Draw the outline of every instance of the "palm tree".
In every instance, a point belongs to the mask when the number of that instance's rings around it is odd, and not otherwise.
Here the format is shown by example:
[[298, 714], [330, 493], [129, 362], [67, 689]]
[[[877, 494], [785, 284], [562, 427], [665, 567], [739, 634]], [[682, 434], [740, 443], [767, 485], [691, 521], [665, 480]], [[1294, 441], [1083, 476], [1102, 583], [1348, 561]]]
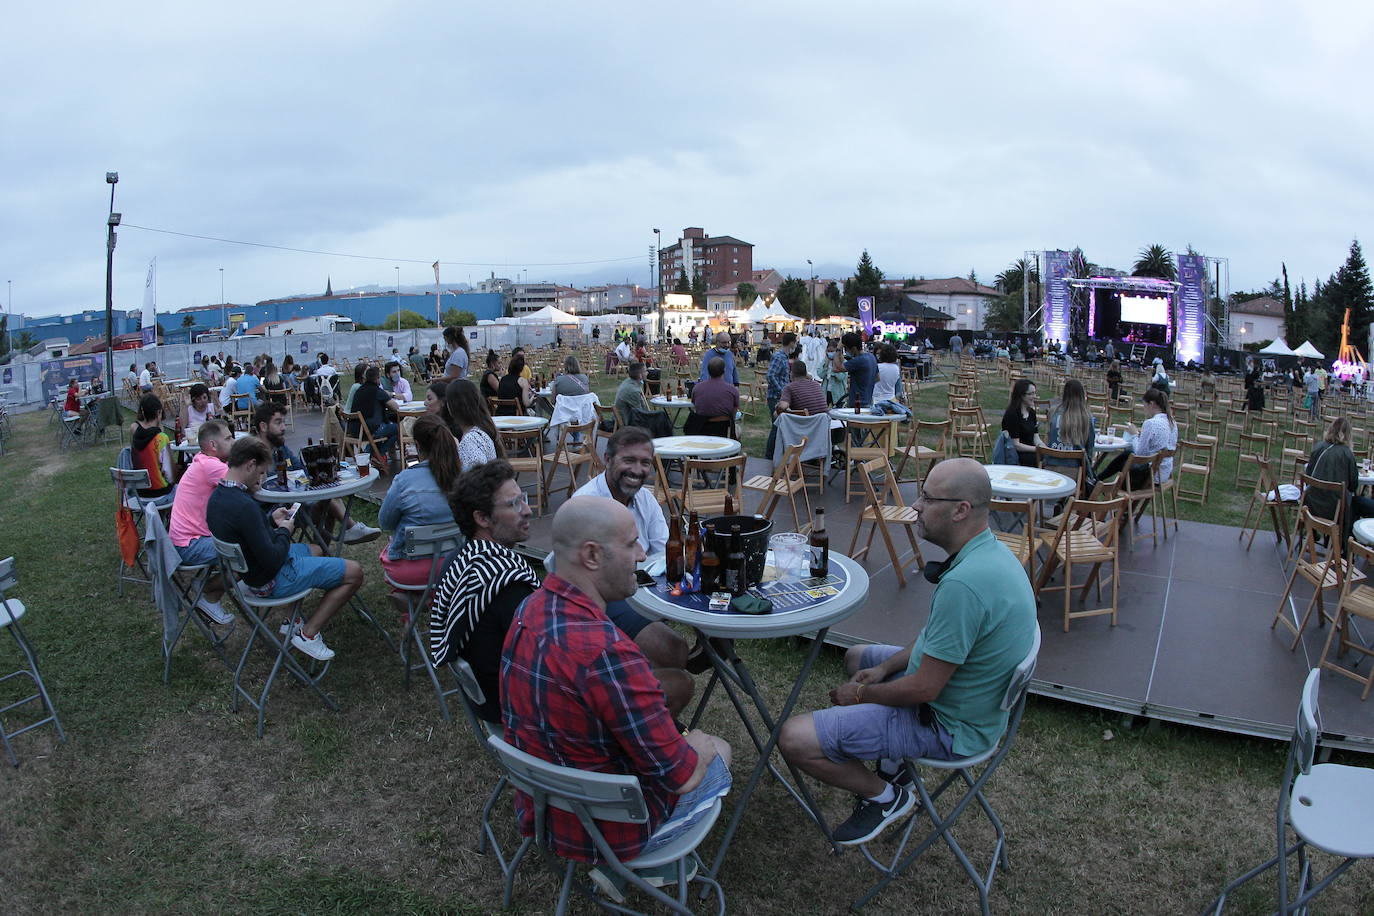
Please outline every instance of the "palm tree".
[[1005, 270], [996, 275], [995, 284], [999, 291], [1006, 294], [1019, 290], [1023, 287], [1028, 273], [1032, 273], [1025, 257], [1015, 261]]
[[1160, 244], [1154, 244], [1146, 247], [1141, 250], [1139, 257], [1133, 266], [1133, 276], [1157, 278], [1171, 280], [1176, 280], [1177, 274], [1173, 253]]

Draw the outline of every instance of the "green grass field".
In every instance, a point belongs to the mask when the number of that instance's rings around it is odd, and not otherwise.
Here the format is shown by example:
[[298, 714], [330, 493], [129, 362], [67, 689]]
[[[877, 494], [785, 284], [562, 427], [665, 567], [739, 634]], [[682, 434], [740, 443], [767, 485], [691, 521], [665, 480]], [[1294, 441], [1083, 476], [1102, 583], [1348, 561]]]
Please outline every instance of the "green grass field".
[[[9, 449], [0, 462], [0, 556], [16, 556], [27, 626], [70, 738], [60, 746], [48, 728], [17, 739], [22, 767], [0, 766], [0, 885], [7, 912], [487, 913], [500, 907], [497, 865], [475, 853], [478, 811], [496, 775], [464, 724], [444, 725], [423, 681], [403, 690], [399, 661], [356, 617], [343, 613], [328, 635], [339, 655], [325, 684], [342, 711], [326, 711], [309, 693], [282, 681], [270, 704], [265, 739], [256, 739], [252, 714], [230, 712], [230, 676], [191, 630], [176, 651], [171, 685], [161, 684], [160, 625], [145, 587], [115, 597], [114, 495], [107, 473], [116, 445], [58, 454], [44, 414], [18, 416]], [[1286, 749], [1275, 743], [1164, 725], [1145, 727], [1093, 710], [1032, 697], [1018, 745], [988, 790], [1009, 831], [1011, 867], [997, 877], [992, 908], [1001, 913], [1196, 913], [1226, 880], [1270, 855], [1273, 844], [1273, 810]], [[855, 852], [835, 858], [785, 793], [766, 781], [753, 800], [722, 877], [732, 912], [772, 914], [842, 912], [874, 877]], [[968, 912], [977, 901], [948, 852], [938, 848], [868, 908], [871, 913]], [[768, 696], [781, 697], [802, 655], [797, 645], [782, 639], [742, 647]], [[516, 913], [550, 911], [557, 885], [532, 861], [516, 882]], [[1322, 900], [1325, 912], [1371, 912], [1374, 898], [1366, 872], [1358, 868]], [[737, 776], [757, 759], [732, 711], [718, 696], [704, 722], [735, 745]], [[826, 649], [800, 708], [818, 708], [841, 675], [840, 652]], [[366, 600], [390, 620], [373, 543], [347, 549], [367, 570]], [[1236, 912], [1262, 912], [1273, 906], [1262, 881], [1236, 900]], [[976, 857], [987, 850], [990, 832], [972, 818], [959, 833]], [[820, 797], [832, 823], [847, 815], [850, 799], [823, 789]], [[0, 635], [0, 671], [17, 665], [17, 651]], [[0, 706], [19, 695], [20, 684], [0, 684]], [[750, 425], [744, 440], [757, 455], [761, 426]], [[932, 385], [921, 409], [932, 411], [944, 393]], [[495, 818], [509, 835], [509, 807], [503, 802]]]

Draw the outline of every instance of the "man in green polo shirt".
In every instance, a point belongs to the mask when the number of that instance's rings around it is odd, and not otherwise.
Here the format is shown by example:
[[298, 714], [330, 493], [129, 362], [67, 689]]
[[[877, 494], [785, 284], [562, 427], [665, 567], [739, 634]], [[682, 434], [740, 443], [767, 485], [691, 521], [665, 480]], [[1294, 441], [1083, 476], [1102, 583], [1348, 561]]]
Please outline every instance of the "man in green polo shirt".
[[[988, 529], [990, 481], [984, 468], [972, 459], [952, 459], [933, 466], [913, 507], [919, 512], [918, 534], [945, 550], [950, 559], [940, 570], [927, 624], [910, 647], [872, 645], [850, 648], [845, 657], [850, 680], [830, 692], [833, 707], [794, 717], [785, 724], [778, 743], [786, 759], [817, 779], [856, 794], [854, 814], [832, 832], [837, 843], [852, 845], [868, 842], [912, 810], [916, 797], [903, 782], [899, 762], [906, 757], [960, 758], [981, 753], [995, 745], [1007, 725], [1007, 713], [999, 707], [1012, 673], [1032, 648], [1037, 623], [1033, 590], [1020, 562]], [[868, 769], [864, 760], [880, 760], [878, 772]]]

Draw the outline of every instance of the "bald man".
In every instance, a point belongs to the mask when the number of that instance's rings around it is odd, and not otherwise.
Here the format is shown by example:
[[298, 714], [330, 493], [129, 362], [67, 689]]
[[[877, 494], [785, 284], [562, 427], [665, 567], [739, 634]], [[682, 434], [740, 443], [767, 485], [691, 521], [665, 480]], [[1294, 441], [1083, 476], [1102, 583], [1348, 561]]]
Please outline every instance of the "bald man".
[[[1036, 629], [1035, 600], [1026, 572], [1013, 554], [988, 529], [989, 477], [979, 462], [962, 458], [939, 462], [931, 470], [913, 506], [919, 514], [918, 534], [943, 549], [951, 559], [927, 568], [926, 577], [937, 583], [927, 624], [911, 646], [872, 645], [849, 648], [844, 662], [850, 679], [830, 692], [833, 707], [792, 718], [785, 724], [778, 744], [787, 759], [819, 780], [856, 794], [854, 813], [832, 832], [837, 844], [864, 844], [909, 813], [916, 802], [900, 760], [917, 757], [948, 759], [979, 754], [995, 745], [1007, 725], [1007, 714], [999, 705], [1014, 670], [1032, 648]], [[865, 760], [878, 760], [877, 773], [864, 765]]]
[[[692, 825], [698, 802], [723, 794], [729, 785], [730, 748], [724, 741], [697, 730], [681, 734], [665, 701], [664, 672], [656, 672], [637, 645], [606, 617], [606, 603], [630, 597], [637, 590], [635, 567], [644, 558], [633, 514], [613, 499], [583, 496], [571, 499], [556, 512], [551, 530], [557, 568], [518, 610], [508, 631], [503, 654], [500, 693], [506, 741], [542, 759], [587, 770], [638, 776], [650, 815], [648, 824], [597, 823], [619, 858], [625, 862], [671, 841]], [[552, 851], [565, 858], [591, 862], [597, 858], [594, 846], [574, 815], [552, 809], [548, 812]], [[516, 807], [524, 836], [533, 835], [534, 819], [529, 796], [517, 794]], [[591, 877], [614, 900], [619, 892], [612, 874], [607, 869]], [[669, 876], [642, 874], [651, 883]]]
[[706, 381], [709, 376], [709, 363], [714, 358], [721, 358], [725, 363], [725, 369], [724, 378], [738, 389], [739, 383], [739, 377], [731, 345], [730, 335], [723, 331], [715, 335], [713, 346], [705, 351], [700, 364], [699, 381]]

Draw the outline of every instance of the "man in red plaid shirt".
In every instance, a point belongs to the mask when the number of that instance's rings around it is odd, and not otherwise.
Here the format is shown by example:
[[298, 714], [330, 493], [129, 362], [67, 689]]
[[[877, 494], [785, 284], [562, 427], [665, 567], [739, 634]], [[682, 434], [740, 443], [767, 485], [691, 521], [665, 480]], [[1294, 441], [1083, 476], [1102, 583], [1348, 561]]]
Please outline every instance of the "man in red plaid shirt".
[[[590, 771], [637, 775], [650, 816], [647, 824], [598, 822], [598, 827], [619, 859], [626, 862], [674, 838], [703, 814], [700, 795], [723, 796], [729, 785], [730, 748], [725, 741], [697, 730], [682, 734], [666, 708], [663, 691], [641, 649], [606, 617], [605, 603], [630, 597], [636, 591], [635, 565], [644, 558], [632, 513], [612, 499], [580, 496], [565, 503], [554, 517], [552, 532], [557, 574], [550, 574], [516, 614], [504, 644], [500, 691], [506, 740], [523, 751], [557, 764]], [[547, 821], [550, 847], [560, 857], [589, 862], [599, 859], [591, 840], [572, 813], [550, 808]], [[533, 835], [534, 819], [529, 796], [517, 792], [516, 807], [523, 835]]]

